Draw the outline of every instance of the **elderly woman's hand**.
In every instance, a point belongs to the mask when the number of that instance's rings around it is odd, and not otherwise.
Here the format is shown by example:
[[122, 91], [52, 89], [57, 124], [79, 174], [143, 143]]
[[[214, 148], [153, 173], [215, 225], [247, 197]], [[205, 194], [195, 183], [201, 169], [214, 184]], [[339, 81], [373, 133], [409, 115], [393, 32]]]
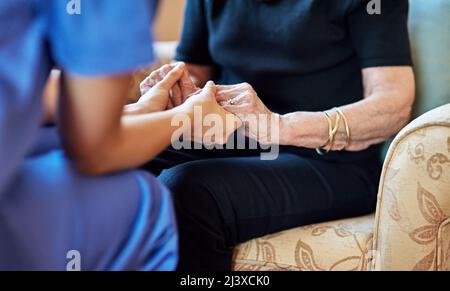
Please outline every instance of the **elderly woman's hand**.
[[273, 126], [278, 126], [279, 119], [279, 115], [270, 111], [261, 100], [250, 84], [246, 83], [227, 86], [217, 86], [217, 93], [216, 97], [220, 104], [223, 108], [239, 117], [245, 126], [245, 132], [247, 136], [252, 138], [263, 144], [269, 144], [278, 143], [277, 136], [273, 136], [273, 134], [279, 135]]
[[167, 109], [173, 108], [178, 106], [185, 102], [187, 98], [198, 92], [200, 89], [195, 85], [191, 79], [188, 71], [184, 63], [179, 62], [174, 64], [169, 65], [165, 65], [158, 70], [152, 72], [145, 80], [141, 82], [140, 87], [141, 93], [143, 96], [152, 88], [162, 80], [175, 66], [179, 66], [183, 71], [183, 73], [178, 83], [173, 86], [170, 91], [169, 97], [170, 97], [167, 105]]

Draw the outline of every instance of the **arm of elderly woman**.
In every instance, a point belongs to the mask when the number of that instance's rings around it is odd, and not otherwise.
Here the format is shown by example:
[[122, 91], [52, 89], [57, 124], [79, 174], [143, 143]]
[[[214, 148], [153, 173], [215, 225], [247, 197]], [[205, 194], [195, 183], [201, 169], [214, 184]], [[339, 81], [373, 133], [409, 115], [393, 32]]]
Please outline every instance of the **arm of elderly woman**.
[[[412, 68], [408, 66], [401, 67], [378, 67], [363, 69], [364, 100], [340, 107], [346, 117], [351, 131], [351, 142], [347, 145], [347, 136], [345, 126], [342, 122], [334, 139], [332, 150], [339, 150], [345, 148], [349, 151], [361, 151], [375, 144], [381, 143], [397, 133], [409, 120], [415, 93], [414, 76]], [[329, 138], [329, 127], [325, 115], [321, 112], [295, 112], [279, 116], [272, 112], [264, 105], [250, 85], [246, 84], [241, 84], [234, 87], [226, 86], [219, 87], [217, 95], [223, 107], [228, 111], [239, 116], [245, 122], [246, 116], [257, 114], [269, 114], [275, 117], [279, 117], [280, 126], [279, 131], [279, 144], [287, 145], [310, 148], [317, 148], [323, 146]], [[328, 112], [334, 124], [338, 113], [331, 108]]]

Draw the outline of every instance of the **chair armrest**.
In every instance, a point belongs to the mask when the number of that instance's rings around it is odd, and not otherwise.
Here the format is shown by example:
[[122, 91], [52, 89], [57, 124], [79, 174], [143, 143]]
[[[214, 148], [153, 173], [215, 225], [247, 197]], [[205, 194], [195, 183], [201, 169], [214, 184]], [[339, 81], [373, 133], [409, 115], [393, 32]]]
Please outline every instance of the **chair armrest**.
[[372, 270], [450, 270], [450, 104], [432, 110], [412, 122], [400, 132], [391, 145], [386, 158], [380, 183], [377, 208], [373, 249], [375, 257], [372, 263]]

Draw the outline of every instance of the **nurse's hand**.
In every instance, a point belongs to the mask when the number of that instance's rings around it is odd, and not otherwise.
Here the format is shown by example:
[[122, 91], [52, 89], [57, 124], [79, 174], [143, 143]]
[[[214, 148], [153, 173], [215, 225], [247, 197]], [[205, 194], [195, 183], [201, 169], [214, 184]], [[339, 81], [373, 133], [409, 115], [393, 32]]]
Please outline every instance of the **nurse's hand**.
[[146, 89], [145, 92], [136, 103], [130, 104], [125, 106], [124, 113], [126, 115], [133, 115], [164, 111], [172, 106], [170, 98], [170, 92], [183, 76], [184, 72], [184, 64], [179, 64], [168, 68], [170, 67], [164, 67], [159, 70], [152, 73], [154, 75], [160, 71], [169, 69], [162, 78], [158, 78], [157, 82], [153, 83], [151, 87]]
[[[242, 124], [239, 118], [223, 109], [216, 100], [217, 86], [210, 80], [203, 89], [190, 97], [186, 102], [179, 107], [182, 112], [187, 113], [191, 120], [192, 129], [191, 134], [191, 140], [208, 145], [217, 144], [225, 144], [231, 134], [233, 134]], [[213, 123], [213, 127], [209, 125]]]
[[140, 86], [141, 94], [144, 95], [150, 90], [166, 76], [174, 67], [180, 68], [183, 72], [182, 76], [176, 84], [170, 89], [168, 105], [166, 109], [170, 109], [178, 106], [185, 102], [189, 97], [200, 90], [193, 82], [191, 79], [188, 71], [185, 64], [183, 62], [179, 62], [174, 64], [169, 65], [165, 65], [159, 69], [151, 73], [145, 80], [141, 82]]
[[272, 136], [279, 133], [273, 126], [279, 126], [279, 115], [272, 112], [265, 105], [261, 100], [251, 85], [247, 83], [242, 83], [237, 85], [225, 86], [217, 86], [217, 95], [216, 97], [220, 104], [225, 110], [234, 114], [240, 118], [244, 125], [246, 135], [262, 144], [269, 144], [278, 143], [278, 136]]

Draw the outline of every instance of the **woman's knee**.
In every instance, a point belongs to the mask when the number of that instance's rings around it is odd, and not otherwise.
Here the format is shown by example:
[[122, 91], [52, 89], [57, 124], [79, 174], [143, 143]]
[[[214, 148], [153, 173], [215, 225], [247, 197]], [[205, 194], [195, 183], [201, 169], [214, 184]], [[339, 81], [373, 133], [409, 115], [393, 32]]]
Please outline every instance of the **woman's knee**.
[[[221, 193], [220, 185], [216, 185], [218, 179], [219, 171], [214, 170], [214, 165], [207, 162], [195, 162], [174, 167], [163, 172], [159, 178], [171, 190], [173, 194], [178, 226], [180, 237], [180, 257], [182, 266], [187, 264], [192, 268], [191, 253], [196, 252], [196, 249], [200, 244], [207, 254], [218, 248], [220, 252], [225, 252], [231, 244], [229, 243], [230, 229], [227, 225], [227, 219], [224, 214], [223, 205], [218, 204], [217, 197], [226, 193]], [[198, 260], [197, 256], [196, 258], [192, 260]]]
[[[171, 168], [162, 172], [158, 179], [169, 188], [172, 193], [177, 212], [177, 216], [193, 216], [198, 220], [218, 223], [222, 223], [224, 219], [221, 213], [220, 208], [217, 203], [216, 196], [220, 194], [220, 187], [214, 184], [215, 174], [213, 170], [208, 170], [209, 166], [204, 163], [189, 163]], [[184, 222], [178, 217], [179, 224]]]
[[208, 183], [208, 179], [209, 173], [204, 171], [203, 166], [193, 163], [188, 163], [181, 165], [163, 171], [159, 177], [159, 180], [168, 187], [173, 194], [173, 197], [175, 201], [183, 202], [183, 204], [195, 204], [201, 201], [207, 203], [214, 203], [214, 187]]

